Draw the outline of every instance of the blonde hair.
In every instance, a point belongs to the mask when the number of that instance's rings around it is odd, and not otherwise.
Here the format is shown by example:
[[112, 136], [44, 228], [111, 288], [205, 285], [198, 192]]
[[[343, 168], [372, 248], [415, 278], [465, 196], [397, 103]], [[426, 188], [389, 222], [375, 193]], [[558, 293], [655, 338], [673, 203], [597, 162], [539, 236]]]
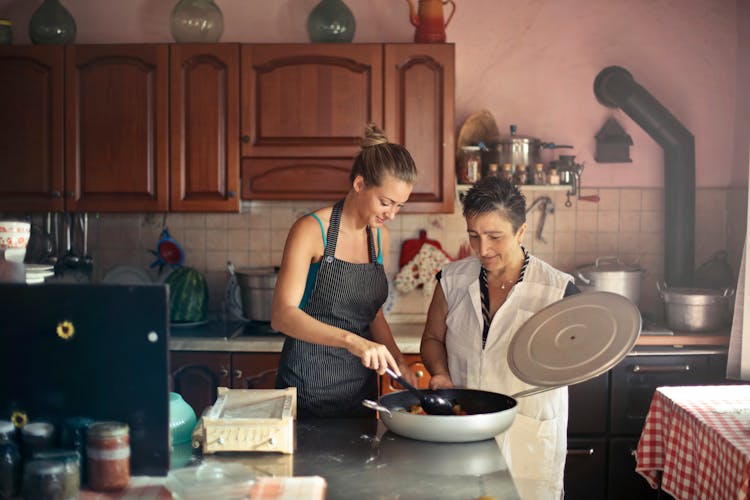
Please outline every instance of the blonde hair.
[[389, 142], [383, 131], [374, 123], [370, 122], [366, 126], [360, 152], [355, 159], [350, 175], [351, 183], [358, 176], [362, 176], [366, 186], [380, 186], [384, 174], [389, 174], [395, 178], [409, 184], [414, 184], [417, 177], [417, 170], [413, 159], [407, 149], [401, 145]]

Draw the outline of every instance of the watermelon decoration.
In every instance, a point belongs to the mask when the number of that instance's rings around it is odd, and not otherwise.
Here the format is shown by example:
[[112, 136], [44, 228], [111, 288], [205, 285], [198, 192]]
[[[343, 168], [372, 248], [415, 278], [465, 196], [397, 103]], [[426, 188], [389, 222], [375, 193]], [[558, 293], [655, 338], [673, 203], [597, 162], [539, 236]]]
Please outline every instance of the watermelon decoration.
[[207, 320], [207, 314], [209, 294], [207, 283], [203, 275], [194, 268], [182, 267], [174, 271], [166, 278], [165, 283], [169, 285], [170, 305], [170, 321], [177, 323], [186, 323], [201, 322]]

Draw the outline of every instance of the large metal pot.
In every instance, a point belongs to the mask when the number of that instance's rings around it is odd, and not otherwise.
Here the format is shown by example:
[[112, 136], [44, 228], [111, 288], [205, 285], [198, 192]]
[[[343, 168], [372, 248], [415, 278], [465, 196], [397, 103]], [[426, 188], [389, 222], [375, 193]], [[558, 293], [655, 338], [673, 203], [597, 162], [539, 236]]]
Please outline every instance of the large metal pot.
[[667, 324], [672, 330], [687, 332], [698, 332], [718, 330], [729, 323], [731, 306], [733, 302], [734, 290], [730, 289], [716, 290], [700, 288], [673, 287], [669, 289], [664, 282], [657, 284], [657, 288], [664, 303]]
[[539, 139], [533, 137], [517, 135], [515, 125], [511, 125], [511, 135], [507, 137], [501, 137], [496, 141], [489, 144], [487, 150], [483, 152], [482, 158], [484, 167], [492, 163], [499, 165], [510, 163], [514, 168], [519, 165], [524, 165], [531, 167], [535, 164], [541, 162], [540, 155], [542, 149], [547, 148], [551, 149], [558, 148], [572, 148], [572, 146], [566, 145], [559, 145], [549, 142], [544, 142]]
[[577, 269], [576, 276], [584, 285], [593, 291], [603, 291], [615, 293], [622, 295], [629, 299], [633, 304], [638, 305], [640, 297], [641, 280], [645, 270], [636, 263], [628, 264], [616, 257], [601, 257], [596, 259], [594, 265], [585, 266]]
[[279, 269], [278, 267], [259, 267], [240, 269], [235, 271], [240, 290], [244, 316], [248, 319], [255, 321], [271, 322], [271, 310], [273, 298], [273, 293], [275, 286]]

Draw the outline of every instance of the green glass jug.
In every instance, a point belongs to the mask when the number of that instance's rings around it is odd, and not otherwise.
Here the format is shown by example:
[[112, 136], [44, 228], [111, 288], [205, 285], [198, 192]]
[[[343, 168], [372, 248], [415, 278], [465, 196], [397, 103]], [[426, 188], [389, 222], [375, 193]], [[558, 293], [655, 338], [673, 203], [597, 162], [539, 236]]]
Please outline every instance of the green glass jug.
[[76, 37], [76, 24], [74, 18], [66, 8], [61, 4], [60, 0], [44, 0], [42, 4], [33, 14], [30, 20], [29, 27], [29, 36], [32, 42], [36, 44], [69, 44], [74, 42]]
[[336, 43], [351, 42], [354, 36], [356, 25], [354, 17], [351, 11], [345, 3], [341, 0], [321, 0], [319, 4], [312, 10], [308, 18], [307, 26], [310, 40], [315, 43]]

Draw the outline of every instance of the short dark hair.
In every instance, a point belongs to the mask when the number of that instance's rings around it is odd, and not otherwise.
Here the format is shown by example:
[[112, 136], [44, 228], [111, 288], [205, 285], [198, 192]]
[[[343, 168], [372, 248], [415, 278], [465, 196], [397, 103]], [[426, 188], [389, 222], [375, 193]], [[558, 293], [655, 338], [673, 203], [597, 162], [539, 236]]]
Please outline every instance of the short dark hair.
[[512, 225], [514, 233], [526, 222], [526, 201], [524, 196], [516, 186], [507, 180], [497, 177], [485, 177], [475, 183], [466, 194], [463, 200], [463, 214], [465, 218], [487, 213], [496, 212], [508, 219]]
[[381, 186], [383, 174], [388, 173], [397, 179], [412, 185], [416, 182], [417, 172], [413, 158], [405, 147], [399, 144], [389, 142], [382, 131], [373, 123], [369, 123], [366, 128], [361, 150], [355, 159], [350, 175], [351, 183], [358, 176], [362, 176], [366, 186]]

